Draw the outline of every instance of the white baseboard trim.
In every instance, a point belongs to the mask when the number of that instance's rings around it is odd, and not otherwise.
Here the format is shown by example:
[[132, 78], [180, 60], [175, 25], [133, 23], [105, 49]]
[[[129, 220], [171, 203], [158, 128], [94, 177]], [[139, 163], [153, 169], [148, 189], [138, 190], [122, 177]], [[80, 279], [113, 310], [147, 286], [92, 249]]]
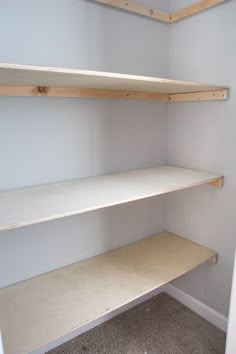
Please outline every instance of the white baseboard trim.
[[128, 303], [120, 308], [117, 309], [103, 316], [98, 319], [93, 321], [88, 324], [84, 325], [84, 326], [67, 333], [51, 342], [46, 344], [43, 346], [30, 352], [29, 354], [43, 354], [48, 351], [53, 349], [58, 346], [66, 342], [91, 329], [92, 329], [108, 320], [109, 320], [118, 315], [145, 301], [163, 292], [167, 292], [165, 290], [166, 285], [162, 285], [164, 286], [158, 288], [153, 291], [146, 294]]
[[228, 321], [227, 317], [221, 314], [216, 311], [195, 298], [186, 293], [181, 290], [170, 284], [166, 284], [165, 289], [164, 291], [169, 295], [177, 300], [208, 321], [213, 324], [217, 327], [225, 332], [227, 331], [227, 325]]

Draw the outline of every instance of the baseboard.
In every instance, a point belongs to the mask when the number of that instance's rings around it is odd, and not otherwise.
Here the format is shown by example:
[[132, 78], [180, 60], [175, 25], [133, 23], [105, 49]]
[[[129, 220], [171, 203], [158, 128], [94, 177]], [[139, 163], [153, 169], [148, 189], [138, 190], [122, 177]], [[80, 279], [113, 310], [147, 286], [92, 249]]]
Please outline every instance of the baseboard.
[[109, 320], [118, 315], [145, 301], [163, 292], [166, 292], [166, 285], [163, 285], [163, 286], [156, 289], [136, 299], [117, 309], [112, 312], [107, 314], [92, 322], [70, 332], [63, 335], [51, 342], [46, 344], [43, 346], [30, 352], [29, 354], [43, 354], [48, 351], [53, 349], [58, 346], [76, 337], [81, 334], [86, 332], [89, 330], [94, 328], [108, 320]]
[[179, 289], [174, 286], [170, 284], [166, 284], [165, 289], [164, 291], [169, 295], [177, 300], [208, 321], [213, 324], [217, 327], [225, 332], [227, 331], [227, 324], [228, 320], [226, 316], [224, 316], [211, 308], [200, 301]]

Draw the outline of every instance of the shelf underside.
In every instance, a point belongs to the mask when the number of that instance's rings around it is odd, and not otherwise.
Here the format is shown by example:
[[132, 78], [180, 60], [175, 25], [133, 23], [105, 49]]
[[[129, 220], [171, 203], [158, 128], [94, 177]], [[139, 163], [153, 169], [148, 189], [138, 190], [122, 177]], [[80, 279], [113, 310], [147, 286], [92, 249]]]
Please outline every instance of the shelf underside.
[[223, 176], [207, 172], [176, 167], [168, 166], [124, 172], [56, 183], [9, 191], [0, 192], [0, 231], [2, 231], [73, 215], [141, 199], [208, 183], [221, 186]]
[[202, 263], [210, 260], [214, 263], [216, 256], [215, 252], [167, 232], [160, 234], [107, 253], [17, 284], [0, 290], [0, 323], [6, 354], [24, 354], [36, 348], [46, 344], [87, 324], [176, 278], [181, 275], [193, 269]]
[[205, 84], [149, 77], [120, 74], [91, 71], [77, 70], [48, 67], [1, 63], [0, 66], [0, 96], [37, 96], [60, 97], [84, 97], [107, 98], [141, 99], [148, 100], [156, 100], [166, 102], [196, 101], [203, 100], [219, 100], [226, 99], [228, 95], [228, 88], [223, 86]]

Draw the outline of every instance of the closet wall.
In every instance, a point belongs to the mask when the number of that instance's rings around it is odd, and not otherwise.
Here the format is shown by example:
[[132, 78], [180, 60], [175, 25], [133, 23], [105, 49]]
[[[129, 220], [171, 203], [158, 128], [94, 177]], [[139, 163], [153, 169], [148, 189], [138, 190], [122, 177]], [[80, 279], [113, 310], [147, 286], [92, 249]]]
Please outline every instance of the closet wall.
[[[0, 97], [0, 190], [4, 190], [118, 171], [156, 166], [167, 163], [167, 104], [156, 102], [88, 99], [50, 98], [8, 98]], [[29, 0], [17, 1], [10, 0], [1, 2], [0, 21], [0, 61], [118, 72], [132, 74], [139, 74], [168, 77], [168, 26], [146, 18], [102, 6], [87, 0], [58, 0], [34, 2]], [[163, 231], [164, 227], [164, 196], [137, 202], [9, 231], [0, 233], [0, 283], [1, 287], [38, 275]], [[167, 11], [168, 7], [166, 0], [150, 0], [146, 3]]]
[[[235, 155], [236, 147], [235, 133], [236, 129], [236, 121], [235, 117], [236, 107], [236, 77], [235, 73], [236, 51], [236, 29], [235, 25], [236, 7], [236, 1], [228, 1], [222, 5], [172, 25], [170, 31], [170, 76], [175, 79], [194, 80], [228, 85], [230, 89], [230, 100], [223, 102], [184, 103], [169, 106], [168, 125], [168, 158], [170, 164], [218, 172], [225, 175], [225, 183], [222, 190], [204, 186], [167, 195], [166, 214], [166, 226], [169, 231], [178, 233], [196, 242], [217, 250], [219, 254], [219, 260], [216, 267], [210, 267], [206, 264], [175, 281], [174, 285], [185, 291], [221, 313], [227, 316], [236, 239], [235, 227], [236, 223], [236, 159]], [[171, 0], [172, 11], [195, 2], [184, 0]]]

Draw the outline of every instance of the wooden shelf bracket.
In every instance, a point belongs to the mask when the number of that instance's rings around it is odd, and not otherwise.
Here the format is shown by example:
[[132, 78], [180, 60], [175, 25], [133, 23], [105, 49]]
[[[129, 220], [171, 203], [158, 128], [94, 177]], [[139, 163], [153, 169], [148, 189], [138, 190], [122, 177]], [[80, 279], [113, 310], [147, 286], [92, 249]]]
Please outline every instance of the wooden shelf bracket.
[[208, 262], [213, 265], [217, 264], [218, 260], [218, 255], [216, 254], [211, 258], [210, 258]]
[[222, 177], [212, 182], [207, 183], [211, 185], [213, 186], [222, 188], [224, 183], [224, 178], [222, 175]]

